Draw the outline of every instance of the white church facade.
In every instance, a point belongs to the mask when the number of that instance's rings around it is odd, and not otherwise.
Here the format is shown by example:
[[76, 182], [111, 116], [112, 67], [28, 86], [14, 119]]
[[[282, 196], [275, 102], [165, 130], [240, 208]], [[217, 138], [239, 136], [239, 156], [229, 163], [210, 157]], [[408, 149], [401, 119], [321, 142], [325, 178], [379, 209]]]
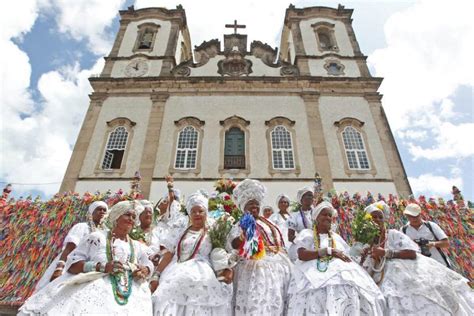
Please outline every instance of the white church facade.
[[356, 192], [391, 193], [407, 196], [411, 191], [396, 145], [381, 103], [381, 96], [377, 91], [383, 79], [371, 77], [351, 24], [352, 10], [343, 7], [333, 8], [320, 7], [296, 8], [290, 5], [286, 12], [279, 50], [256, 40], [247, 44], [247, 35], [241, 34], [237, 22], [222, 43], [217, 39], [204, 42], [193, 50], [184, 9], [180, 6], [172, 10], [161, 8], [129, 9], [120, 12], [121, 20], [115, 42], [100, 76], [89, 79], [93, 89], [90, 104], [61, 187], [61, 191], [73, 190], [78, 192], [128, 189], [136, 170], [142, 175], [141, 188], [146, 197], [155, 201], [166, 192], [164, 177], [169, 174], [174, 177], [176, 186], [186, 195], [201, 188], [211, 191], [216, 180], [223, 178], [243, 179], [252, 178], [261, 180], [268, 187], [270, 204], [282, 191], [294, 197], [298, 188], [312, 183], [316, 173], [322, 177], [324, 190]]

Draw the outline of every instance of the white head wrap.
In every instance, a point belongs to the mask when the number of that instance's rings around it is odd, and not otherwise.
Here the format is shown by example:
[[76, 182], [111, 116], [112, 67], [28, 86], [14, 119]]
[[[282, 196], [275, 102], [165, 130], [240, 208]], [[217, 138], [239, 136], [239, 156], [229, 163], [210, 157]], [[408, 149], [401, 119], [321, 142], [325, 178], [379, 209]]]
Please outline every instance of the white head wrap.
[[365, 212], [366, 212], [370, 214], [376, 211], [379, 211], [383, 213], [384, 217], [384, 218], [388, 218], [390, 215], [390, 210], [387, 204], [383, 201], [379, 201], [374, 203], [373, 203], [368, 206], [365, 208]]
[[307, 186], [298, 190], [297, 195], [297, 202], [301, 204], [301, 202], [303, 195], [309, 192], [313, 192], [314, 190], [315, 189], [311, 186]]
[[265, 205], [262, 207], [261, 208], [260, 214], [263, 215], [265, 209], [269, 209], [273, 212], [271, 213], [274, 213], [274, 210], [272, 206], [268, 205]]
[[137, 220], [137, 225], [139, 225], [141, 224], [140, 220], [140, 216], [148, 207], [153, 214], [153, 205], [150, 201], [146, 200], [140, 200], [138, 201], [143, 207], [143, 209], [139, 210], [137, 210], [137, 217], [136, 222]]
[[107, 214], [108, 210], [109, 211], [106, 203], [102, 201], [96, 201], [92, 203], [91, 203], [88, 208], [88, 215], [92, 215], [92, 214], [98, 207], [102, 207], [105, 208]]
[[282, 199], [287, 201], [290, 205], [290, 201], [291, 202], [289, 197], [285, 194], [282, 194], [278, 195], [278, 196], [276, 200], [276, 205], [278, 206], [279, 203]]
[[313, 209], [312, 214], [312, 219], [315, 221], [322, 210], [327, 209], [331, 210], [332, 216], [337, 216], [337, 213], [333, 206], [330, 202], [326, 201], [323, 201], [320, 203]]
[[239, 209], [243, 211], [247, 203], [252, 200], [256, 200], [261, 204], [264, 199], [266, 192], [266, 188], [257, 180], [249, 179], [245, 179], [237, 185], [234, 189], [233, 193], [234, 199], [237, 203]]
[[209, 203], [207, 197], [203, 195], [201, 191], [191, 194], [188, 198], [186, 204], [186, 209], [189, 215], [191, 213], [191, 209], [195, 206], [198, 206], [196, 205], [203, 207], [207, 212]]
[[122, 215], [131, 210], [135, 211], [137, 214], [141, 213], [144, 209], [144, 208], [139, 202], [135, 201], [122, 201], [116, 204], [110, 209], [109, 220], [112, 224], [113, 227], [115, 227], [117, 219]]

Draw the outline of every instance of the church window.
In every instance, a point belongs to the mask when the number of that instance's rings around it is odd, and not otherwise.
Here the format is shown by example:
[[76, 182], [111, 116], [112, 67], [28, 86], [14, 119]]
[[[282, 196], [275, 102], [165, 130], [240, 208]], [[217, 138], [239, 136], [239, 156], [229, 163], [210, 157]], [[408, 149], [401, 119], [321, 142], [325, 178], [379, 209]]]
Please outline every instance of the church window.
[[104, 157], [102, 164], [102, 169], [105, 170], [116, 169], [120, 169], [121, 167], [127, 143], [128, 137], [128, 133], [127, 129], [123, 126], [119, 126], [113, 130], [110, 134], [107, 142], [106, 149]]
[[344, 75], [344, 65], [339, 62], [338, 60], [334, 59], [329, 59], [331, 60], [327, 60], [324, 66], [329, 76], [337, 76]]
[[239, 127], [233, 127], [226, 131], [225, 134], [224, 163], [224, 169], [245, 169], [245, 134]]
[[342, 137], [346, 154], [349, 169], [364, 170], [370, 169], [369, 160], [361, 133], [351, 126], [346, 126], [342, 133]]
[[290, 132], [283, 126], [280, 125], [275, 127], [271, 133], [272, 156], [273, 166], [274, 169], [293, 169], [295, 165], [294, 162], [292, 141]]
[[312, 25], [315, 32], [316, 38], [318, 45], [318, 49], [321, 51], [338, 51], [335, 35], [334, 29], [335, 25], [331, 23], [325, 22], [319, 22]]
[[139, 26], [138, 27], [137, 39], [136, 42], [134, 51], [152, 51], [154, 43], [159, 26], [153, 23], [146, 23]]
[[192, 126], [187, 126], [179, 133], [178, 138], [176, 154], [175, 163], [175, 169], [196, 169], [197, 151], [199, 134], [197, 130]]

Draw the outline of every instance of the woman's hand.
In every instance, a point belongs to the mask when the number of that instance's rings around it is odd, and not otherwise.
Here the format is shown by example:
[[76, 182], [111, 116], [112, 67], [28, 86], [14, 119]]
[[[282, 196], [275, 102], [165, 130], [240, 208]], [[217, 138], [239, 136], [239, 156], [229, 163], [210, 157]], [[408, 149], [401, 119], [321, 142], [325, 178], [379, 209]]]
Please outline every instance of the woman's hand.
[[153, 255], [149, 258], [152, 262], [155, 267], [158, 265], [161, 258], [161, 255], [159, 253], [155, 253], [157, 254]]
[[385, 249], [381, 247], [373, 247], [372, 250], [371, 255], [373, 259], [378, 260], [379, 260], [385, 256]]
[[63, 271], [63, 269], [61, 268], [56, 268], [56, 269], [53, 273], [50, 279], [50, 282], [62, 275]]
[[134, 279], [139, 280], [145, 279], [148, 276], [149, 272], [150, 272], [148, 267], [143, 267], [139, 266], [136, 270], [132, 272], [132, 275]]
[[154, 293], [156, 290], [159, 284], [159, 281], [158, 280], [154, 280], [150, 282], [149, 286], [151, 293]]
[[121, 262], [117, 261], [109, 261], [111, 262], [107, 262], [105, 268], [104, 272], [107, 273], [116, 275], [115, 274], [123, 273], [125, 270]]
[[349, 256], [346, 255], [341, 251], [337, 249], [332, 249], [332, 256], [341, 260], [345, 262], [350, 262], [352, 261]]
[[225, 284], [230, 284], [232, 283], [234, 274], [232, 269], [224, 269], [220, 274], [219, 276], [224, 278], [221, 280], [220, 281], [227, 283]]

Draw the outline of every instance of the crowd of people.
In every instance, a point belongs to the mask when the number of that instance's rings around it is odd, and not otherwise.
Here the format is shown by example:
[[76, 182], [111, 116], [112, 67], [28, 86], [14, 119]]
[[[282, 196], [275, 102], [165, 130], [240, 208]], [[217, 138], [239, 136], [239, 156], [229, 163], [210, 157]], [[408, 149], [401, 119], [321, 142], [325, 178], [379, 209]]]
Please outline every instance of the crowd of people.
[[[290, 212], [290, 197], [285, 194], [278, 195], [275, 207], [263, 204], [267, 189], [257, 180], [245, 179], [233, 189], [233, 202], [243, 214], [228, 231], [223, 249], [214, 247], [210, 233], [216, 221], [215, 216], [209, 216], [209, 198], [204, 192], [198, 191], [187, 198], [183, 213], [178, 191], [169, 181], [167, 194], [155, 205], [145, 200], [118, 202], [109, 209], [104, 202], [97, 201], [88, 206], [89, 222], [74, 225], [63, 242], [63, 250], [52, 263], [36, 286], [35, 292], [20, 308], [19, 315], [109, 314], [114, 315], [312, 315], [474, 315], [474, 295], [465, 278], [451, 269], [442, 248], [449, 247], [448, 237], [436, 223], [421, 221], [420, 206], [410, 203], [404, 211], [409, 223], [399, 230], [387, 229], [388, 208], [381, 202], [372, 203], [365, 210], [376, 225], [379, 234], [371, 244], [359, 249], [351, 248], [334, 228], [333, 221], [337, 214], [331, 202], [316, 200], [313, 187], [305, 187], [296, 192], [298, 208]], [[159, 216], [153, 216], [156, 207]]]

